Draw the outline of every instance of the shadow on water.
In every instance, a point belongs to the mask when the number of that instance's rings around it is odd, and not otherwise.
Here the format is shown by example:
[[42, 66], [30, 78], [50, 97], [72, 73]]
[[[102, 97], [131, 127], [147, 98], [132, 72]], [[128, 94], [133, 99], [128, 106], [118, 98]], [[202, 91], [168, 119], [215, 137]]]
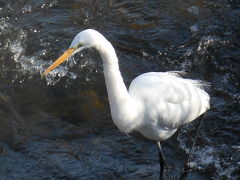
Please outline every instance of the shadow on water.
[[[177, 0], [167, 1], [154, 1], [105, 0], [81, 1], [73, 0], [7, 1], [0, 0], [0, 163], [0, 179], [152, 179], [157, 179], [159, 175], [158, 153], [154, 143], [137, 140], [124, 135], [114, 126], [111, 119], [100, 57], [94, 50], [85, 51], [70, 59], [67, 63], [56, 70], [46, 79], [40, 77], [40, 73], [68, 47], [73, 37], [80, 31], [87, 28], [93, 28], [103, 33], [112, 43], [116, 49], [122, 74], [127, 85], [139, 74], [150, 71], [182, 70], [187, 72], [191, 78], [202, 79], [211, 83], [209, 90], [211, 97], [211, 108], [206, 117], [193, 153], [190, 165], [192, 170], [185, 179], [238, 179], [240, 174], [239, 113], [240, 106], [239, 63], [240, 7], [238, 1], [181, 1]], [[166, 157], [169, 168], [165, 178], [173, 179], [179, 177], [196, 130], [196, 121], [185, 126], [170, 139], [163, 143], [163, 151]]]

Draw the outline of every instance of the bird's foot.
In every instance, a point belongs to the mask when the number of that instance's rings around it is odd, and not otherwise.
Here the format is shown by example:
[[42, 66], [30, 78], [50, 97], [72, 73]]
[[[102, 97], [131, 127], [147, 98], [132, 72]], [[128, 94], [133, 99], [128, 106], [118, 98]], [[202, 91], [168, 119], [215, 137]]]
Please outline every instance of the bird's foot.
[[164, 166], [164, 167], [162, 170], [160, 167], [160, 178], [161, 180], [166, 179], [168, 179], [166, 176], [168, 172], [171, 168], [171, 166], [170, 165], [165, 163]]
[[160, 178], [158, 179], [163, 180], [164, 180], [166, 170], [165, 172], [164, 168], [163, 171], [161, 168], [160, 173]]
[[179, 178], [181, 180], [185, 180], [188, 174], [191, 170], [190, 163], [188, 162], [186, 163], [185, 163], [184, 167]]

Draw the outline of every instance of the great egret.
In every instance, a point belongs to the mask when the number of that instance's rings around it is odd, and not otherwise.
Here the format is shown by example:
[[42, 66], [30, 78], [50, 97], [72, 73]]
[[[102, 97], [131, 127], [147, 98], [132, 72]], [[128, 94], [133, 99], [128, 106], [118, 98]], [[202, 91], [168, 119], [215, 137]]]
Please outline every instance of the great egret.
[[103, 62], [104, 74], [113, 122], [123, 132], [127, 134], [136, 131], [151, 140], [156, 141], [159, 153], [160, 169], [162, 175], [164, 171], [164, 163], [165, 159], [161, 149], [161, 145], [160, 142], [167, 139], [173, 135], [177, 130], [181, 126], [192, 121], [209, 109], [210, 107], [209, 103], [210, 99], [208, 93], [203, 90], [204, 83], [196, 80], [186, 79], [182, 78], [178, 72], [151, 72], [140, 75], [133, 80], [128, 91], [125, 85], [119, 69], [118, 60], [114, 49], [110, 42], [101, 34], [95, 30], [91, 29], [87, 29], [77, 34], [73, 40], [68, 50], [53, 63], [42, 75], [46, 75], [60, 64], [76, 53], [86, 48], [94, 48], [99, 52]]

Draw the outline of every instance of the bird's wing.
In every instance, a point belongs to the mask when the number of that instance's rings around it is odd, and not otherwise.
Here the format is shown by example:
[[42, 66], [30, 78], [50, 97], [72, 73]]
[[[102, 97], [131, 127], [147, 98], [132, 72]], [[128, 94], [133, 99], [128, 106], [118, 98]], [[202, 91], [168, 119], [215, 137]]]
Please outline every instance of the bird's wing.
[[169, 128], [176, 128], [183, 124], [184, 124], [193, 120], [206, 111], [209, 107], [209, 95], [204, 91], [202, 87], [204, 84], [199, 81], [187, 79], [182, 78], [179, 73], [175, 72], [149, 72], [141, 75], [135, 78], [130, 85], [129, 89], [129, 93], [133, 99], [139, 102], [142, 107], [142, 111], [145, 121], [148, 121], [151, 125], [155, 126], [159, 126]]

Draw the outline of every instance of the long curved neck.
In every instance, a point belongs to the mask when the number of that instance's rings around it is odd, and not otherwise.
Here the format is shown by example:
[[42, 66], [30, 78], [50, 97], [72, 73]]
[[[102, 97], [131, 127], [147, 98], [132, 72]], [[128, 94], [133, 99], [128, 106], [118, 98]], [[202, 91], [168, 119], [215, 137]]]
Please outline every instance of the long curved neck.
[[122, 132], [123, 130], [126, 134], [127, 133], [131, 132], [137, 125], [138, 127], [138, 123], [133, 123], [137, 117], [138, 115], [136, 109], [136, 103], [131, 97], [128, 92], [123, 80], [123, 79], [119, 70], [118, 59], [116, 55], [115, 51], [111, 44], [105, 39], [103, 40], [99, 46], [96, 47], [99, 52], [101, 56], [103, 61], [104, 75], [107, 89], [110, 106], [111, 110], [111, 114], [114, 122], [118, 127]]
[[127, 101], [129, 99], [129, 95], [120, 72], [118, 63], [118, 59], [116, 55], [115, 51], [110, 42], [109, 42], [105, 39], [104, 43], [102, 40], [101, 45], [100, 44], [97, 48], [100, 54], [103, 61], [104, 75], [108, 94], [110, 106], [111, 106], [111, 111], [115, 111], [116, 107], [118, 109], [122, 106], [123, 102], [123, 101]]

